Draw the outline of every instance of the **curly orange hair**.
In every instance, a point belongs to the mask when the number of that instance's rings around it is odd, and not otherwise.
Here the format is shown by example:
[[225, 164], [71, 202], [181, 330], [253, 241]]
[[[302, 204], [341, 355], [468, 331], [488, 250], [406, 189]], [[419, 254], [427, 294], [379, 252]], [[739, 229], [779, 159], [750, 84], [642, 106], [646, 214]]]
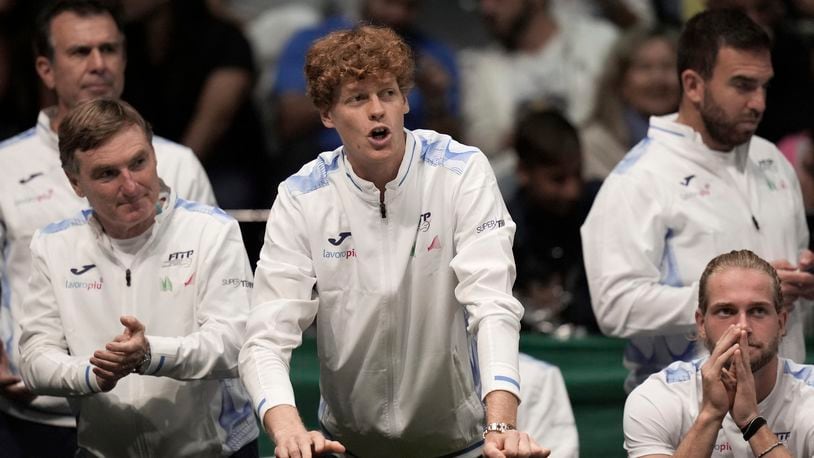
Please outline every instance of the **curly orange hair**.
[[414, 59], [411, 49], [395, 32], [388, 28], [366, 25], [361, 25], [348, 30], [334, 32], [316, 41], [309, 50], [306, 56], [305, 72], [307, 83], [307, 93], [316, 107], [321, 111], [330, 109], [341, 85], [348, 78], [362, 80], [368, 77], [379, 78], [389, 73], [394, 76], [401, 91], [405, 95], [414, 85]]

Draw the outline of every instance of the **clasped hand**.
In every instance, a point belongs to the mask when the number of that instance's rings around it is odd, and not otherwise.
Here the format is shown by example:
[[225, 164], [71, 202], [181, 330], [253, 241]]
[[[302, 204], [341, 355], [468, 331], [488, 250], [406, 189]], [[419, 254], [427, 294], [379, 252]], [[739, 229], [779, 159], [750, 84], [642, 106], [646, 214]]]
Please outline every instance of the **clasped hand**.
[[703, 392], [702, 410], [721, 421], [728, 412], [739, 428], [743, 428], [748, 422], [758, 414], [754, 376], [753, 376], [749, 359], [747, 331], [739, 325], [731, 325], [720, 338], [708, 359], [701, 368]]
[[149, 350], [149, 343], [144, 335], [145, 327], [139, 320], [132, 316], [125, 315], [120, 318], [120, 322], [125, 328], [122, 334], [118, 335], [110, 342], [106, 344], [103, 350], [97, 350], [90, 359], [99, 387], [106, 392], [112, 390], [120, 379], [136, 371], [143, 360], [145, 355]]

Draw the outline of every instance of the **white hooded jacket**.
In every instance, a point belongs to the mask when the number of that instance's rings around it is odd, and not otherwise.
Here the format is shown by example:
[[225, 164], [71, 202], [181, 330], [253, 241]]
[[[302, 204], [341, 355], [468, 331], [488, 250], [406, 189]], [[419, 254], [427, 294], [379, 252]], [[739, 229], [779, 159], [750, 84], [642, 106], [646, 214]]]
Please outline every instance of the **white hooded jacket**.
[[[138, 457], [167, 456], [228, 456], [259, 435], [248, 395], [237, 378], [237, 356], [243, 340], [252, 284], [252, 275], [237, 222], [218, 209], [169, 196], [151, 229], [150, 238], [134, 257], [131, 265], [125, 265], [114, 253], [111, 242], [89, 210], [38, 231], [31, 244], [33, 269], [22, 321], [21, 368], [25, 383], [36, 393], [68, 397], [78, 415], [78, 445], [95, 456]], [[110, 392], [101, 393], [88, 359], [123, 330], [118, 317], [132, 314], [144, 324], [151, 349], [151, 363], [143, 375], [126, 375]]]
[[[699, 279], [707, 263], [717, 255], [734, 250], [749, 249], [768, 261], [784, 259], [795, 266], [809, 239], [799, 183], [791, 166], [773, 144], [756, 136], [730, 153], [734, 164], [743, 175], [744, 183], [738, 183], [722, 161], [722, 155], [707, 148], [698, 133], [688, 126], [674, 122], [675, 114], [663, 117], [651, 117], [648, 136], [627, 154], [605, 181], [581, 230], [585, 263], [593, 306], [599, 325], [606, 335], [631, 338], [625, 353], [625, 365], [633, 371], [626, 385], [628, 391], [675, 360], [692, 360], [700, 349], [690, 337], [694, 331]], [[781, 355], [800, 362], [805, 359], [802, 307], [798, 306], [788, 317], [788, 332], [780, 348]]]
[[[31, 271], [30, 241], [36, 230], [56, 221], [71, 217], [88, 206], [87, 200], [76, 195], [62, 169], [59, 155], [57, 134], [50, 128], [50, 110], [42, 110], [36, 126], [5, 141], [0, 144], [0, 292], [0, 334], [13, 374], [19, 375], [19, 346], [20, 330], [19, 321]], [[205, 171], [190, 149], [159, 137], [154, 137], [153, 144], [156, 154], [158, 174], [183, 198], [215, 206], [215, 199]], [[28, 405], [12, 403], [0, 396], [0, 411], [34, 422], [66, 427], [75, 426], [75, 420], [65, 399], [41, 395]]]
[[288, 372], [291, 351], [301, 343], [301, 334], [316, 318], [322, 400], [320, 420], [327, 433], [344, 444], [356, 456], [438, 456], [478, 450], [483, 426], [482, 397], [494, 390], [505, 390], [519, 396], [518, 337], [522, 307], [511, 293], [515, 272], [511, 246], [515, 227], [505, 207], [487, 160], [478, 149], [457, 143], [448, 136], [425, 130], [406, 131], [406, 150], [396, 178], [386, 185], [383, 205], [375, 185], [360, 178], [351, 169], [342, 148], [322, 154], [282, 184], [268, 220], [265, 240], [257, 270], [247, 341], [240, 354], [240, 372], [261, 420], [268, 409], [281, 404], [295, 405]]

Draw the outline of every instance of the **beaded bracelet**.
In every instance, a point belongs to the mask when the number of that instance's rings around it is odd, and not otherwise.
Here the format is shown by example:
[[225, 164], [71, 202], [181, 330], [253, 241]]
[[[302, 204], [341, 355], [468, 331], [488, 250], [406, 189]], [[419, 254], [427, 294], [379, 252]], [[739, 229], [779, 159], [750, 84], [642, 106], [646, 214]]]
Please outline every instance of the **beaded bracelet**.
[[779, 446], [782, 446], [783, 444], [782, 442], [778, 441], [757, 456], [757, 458], [761, 458], [763, 457]]

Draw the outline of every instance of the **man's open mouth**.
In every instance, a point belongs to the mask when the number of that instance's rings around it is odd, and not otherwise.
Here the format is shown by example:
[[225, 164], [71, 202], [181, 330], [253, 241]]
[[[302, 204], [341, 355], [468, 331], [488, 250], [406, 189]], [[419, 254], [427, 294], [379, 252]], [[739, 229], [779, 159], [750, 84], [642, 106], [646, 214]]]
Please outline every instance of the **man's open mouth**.
[[385, 138], [389, 133], [389, 129], [385, 127], [379, 127], [372, 129], [369, 136], [376, 140], [381, 140]]

